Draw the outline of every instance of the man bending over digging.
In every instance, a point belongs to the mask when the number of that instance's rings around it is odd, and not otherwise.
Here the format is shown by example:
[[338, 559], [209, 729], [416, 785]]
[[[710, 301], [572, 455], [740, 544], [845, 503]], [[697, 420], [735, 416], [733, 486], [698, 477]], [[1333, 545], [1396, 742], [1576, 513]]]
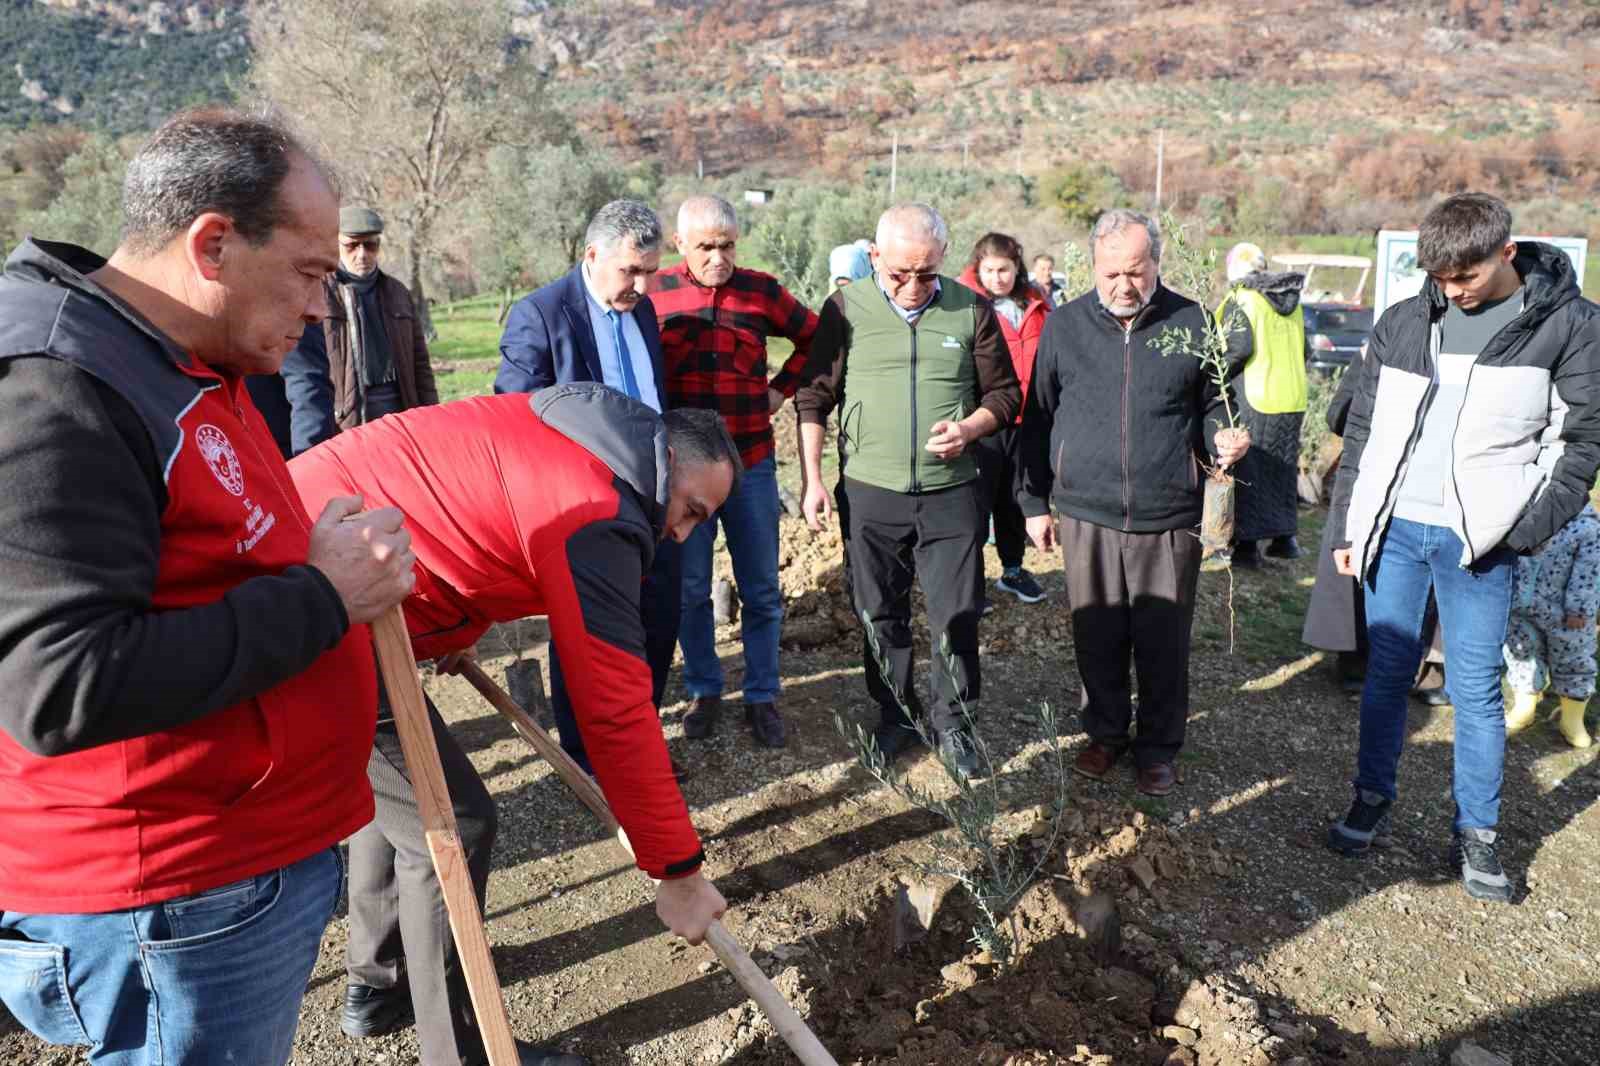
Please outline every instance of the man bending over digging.
[[[661, 539], [682, 540], [725, 501], [742, 474], [738, 450], [715, 412], [685, 409], [660, 414], [599, 383], [576, 383], [405, 411], [344, 433], [294, 459], [290, 471], [306, 504], [362, 492], [369, 506], [394, 506], [404, 513], [417, 558], [416, 587], [403, 606], [417, 659], [441, 657], [441, 669], [452, 670], [493, 623], [546, 614], [566, 675], [579, 728], [604, 793], [646, 873], [658, 880], [657, 914], [673, 932], [697, 944], [727, 904], [699, 871], [704, 855], [673, 776], [652, 697], [639, 604], [642, 578]], [[375, 820], [351, 840], [349, 978], [343, 1026], [350, 1035], [375, 1036], [398, 1027], [414, 1007], [424, 1066], [482, 1062], [484, 1055], [392, 716], [383, 705], [368, 770], [378, 804]], [[430, 702], [429, 712], [481, 908], [496, 822], [492, 799]], [[581, 1066], [583, 1057], [520, 1044], [522, 1064]]]

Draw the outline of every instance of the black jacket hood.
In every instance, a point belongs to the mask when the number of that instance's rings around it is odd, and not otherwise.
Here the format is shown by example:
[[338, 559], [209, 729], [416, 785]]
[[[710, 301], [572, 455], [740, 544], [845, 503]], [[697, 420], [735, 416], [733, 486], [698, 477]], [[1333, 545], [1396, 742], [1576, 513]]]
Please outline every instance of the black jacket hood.
[[636, 493], [651, 525], [659, 532], [664, 522], [669, 491], [669, 465], [665, 424], [655, 410], [603, 384], [595, 382], [575, 382], [548, 387], [531, 393], [529, 403], [537, 417], [597, 457]]
[[1280, 316], [1288, 316], [1299, 306], [1305, 275], [1298, 272], [1275, 272], [1257, 271], [1247, 275], [1238, 282], [1239, 286], [1261, 293]]
[[[1513, 264], [1525, 287], [1524, 306], [1525, 322], [1529, 325], [1537, 324], [1571, 301], [1581, 296], [1574, 268], [1565, 253], [1555, 246], [1542, 242], [1519, 242]], [[1422, 294], [1430, 312], [1430, 318], [1436, 319], [1444, 315], [1448, 302], [1437, 284], [1430, 275], [1425, 282]]]

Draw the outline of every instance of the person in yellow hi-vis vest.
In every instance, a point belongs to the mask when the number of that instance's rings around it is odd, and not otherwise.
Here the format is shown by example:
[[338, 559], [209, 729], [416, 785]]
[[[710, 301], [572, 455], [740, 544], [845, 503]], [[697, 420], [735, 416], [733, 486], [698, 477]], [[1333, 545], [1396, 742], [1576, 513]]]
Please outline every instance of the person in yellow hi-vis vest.
[[1254, 244], [1240, 243], [1231, 250], [1226, 261], [1230, 290], [1215, 313], [1227, 335], [1229, 363], [1245, 367], [1238, 379], [1242, 424], [1249, 430], [1253, 446], [1234, 472], [1238, 481], [1232, 566], [1260, 566], [1257, 541], [1268, 540], [1265, 555], [1292, 560], [1301, 554], [1297, 541], [1297, 465], [1302, 421], [1307, 404], [1307, 384], [1304, 358], [1305, 328], [1299, 303], [1304, 275], [1290, 272], [1268, 273], [1264, 252]]

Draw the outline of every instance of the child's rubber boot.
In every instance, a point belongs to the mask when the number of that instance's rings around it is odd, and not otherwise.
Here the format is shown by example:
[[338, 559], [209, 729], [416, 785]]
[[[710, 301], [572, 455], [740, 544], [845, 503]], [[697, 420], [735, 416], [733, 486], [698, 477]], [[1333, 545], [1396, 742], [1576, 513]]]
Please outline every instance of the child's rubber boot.
[[1588, 748], [1592, 742], [1584, 723], [1587, 701], [1563, 696], [1560, 701], [1560, 710], [1559, 729], [1569, 745], [1578, 749]]
[[1540, 696], [1539, 692], [1526, 692], [1518, 691], [1512, 693], [1512, 699], [1507, 703], [1505, 724], [1507, 736], [1518, 733], [1534, 721]]

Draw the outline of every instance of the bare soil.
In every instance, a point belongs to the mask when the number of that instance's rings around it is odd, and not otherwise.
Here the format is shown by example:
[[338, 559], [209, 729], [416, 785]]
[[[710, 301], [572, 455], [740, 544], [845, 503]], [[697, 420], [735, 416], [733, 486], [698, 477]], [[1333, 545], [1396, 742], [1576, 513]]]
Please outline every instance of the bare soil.
[[[1003, 970], [969, 944], [970, 906], [956, 891], [943, 896], [923, 938], [910, 940], [894, 897], [943, 838], [941, 822], [875, 786], [854, 763], [833, 719], [875, 720], [863, 688], [859, 633], [844, 602], [836, 533], [813, 537], [796, 519], [784, 520], [786, 750], [757, 749], [735, 713], [707, 743], [682, 739], [683, 700], [675, 682], [662, 721], [716, 880], [732, 906], [726, 921], [842, 1063], [920, 1066], [1049, 1064], [1444, 1063], [1468, 1039], [1520, 1066], [1600, 1062], [1600, 934], [1596, 755], [1568, 750], [1546, 724], [1511, 742], [1506, 766], [1504, 857], [1520, 886], [1513, 906], [1470, 902], [1444, 866], [1450, 826], [1451, 712], [1414, 707], [1392, 845], [1356, 861], [1323, 850], [1321, 833], [1347, 802], [1356, 742], [1356, 702], [1334, 685], [1329, 665], [1297, 643], [1314, 558], [1233, 575], [1203, 575], [1192, 668], [1193, 708], [1180, 788], [1166, 801], [1138, 797], [1125, 767], [1105, 785], [1074, 778], [1064, 833], [1017, 911], [1022, 952]], [[502, 819], [487, 907], [489, 934], [517, 1033], [581, 1050], [600, 1064], [782, 1063], [795, 1061], [708, 950], [671, 942], [656, 920], [648, 881], [621, 861], [578, 803], [463, 681], [430, 677], [427, 685], [498, 800]], [[1048, 748], [1036, 734], [1038, 700], [1056, 704], [1069, 757], [1085, 740], [1076, 721], [1077, 684], [1058, 559], [1029, 554], [1050, 598], [1030, 607], [991, 590], [996, 609], [984, 622], [982, 728], [997, 756], [1008, 840], [1037, 854], [1049, 781]], [[330, 929], [306, 1000], [294, 1063], [413, 1063], [418, 1053], [412, 1032], [357, 1043], [338, 1032], [345, 930], [342, 914]], [[545, 626], [531, 621], [492, 632], [480, 649], [497, 678], [514, 656], [544, 656]], [[0, 1022], [0, 1063], [78, 1063], [78, 1052], [42, 1047], [7, 1018]], [[735, 625], [718, 631], [733, 700], [742, 668]], [[929, 787], [946, 787], [936, 760], [919, 753], [910, 771]], [[1322, 516], [1306, 511], [1301, 540], [1315, 546]]]

